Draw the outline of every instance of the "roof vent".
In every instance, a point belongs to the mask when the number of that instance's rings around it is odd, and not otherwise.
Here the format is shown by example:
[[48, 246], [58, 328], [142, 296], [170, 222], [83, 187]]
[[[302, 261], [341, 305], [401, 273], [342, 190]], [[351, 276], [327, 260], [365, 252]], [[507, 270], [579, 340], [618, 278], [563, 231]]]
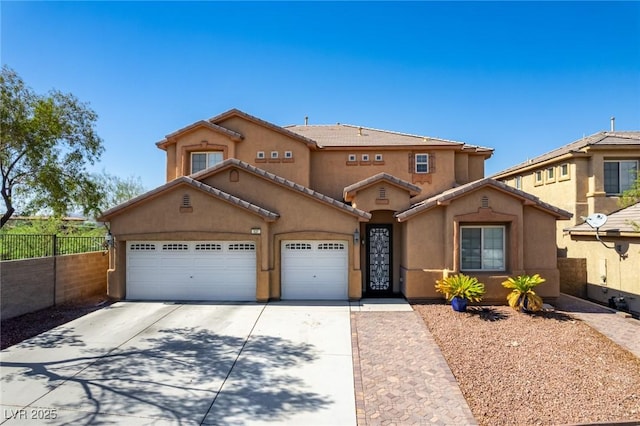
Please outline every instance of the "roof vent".
[[362, 136], [362, 127], [359, 127], [358, 130], [358, 136]]
[[304, 119], [305, 126], [309, 125], [308, 124], [308, 116], [305, 116]]
[[614, 132], [615, 130], [615, 117], [611, 117], [610, 122], [610, 128], [611, 132]]

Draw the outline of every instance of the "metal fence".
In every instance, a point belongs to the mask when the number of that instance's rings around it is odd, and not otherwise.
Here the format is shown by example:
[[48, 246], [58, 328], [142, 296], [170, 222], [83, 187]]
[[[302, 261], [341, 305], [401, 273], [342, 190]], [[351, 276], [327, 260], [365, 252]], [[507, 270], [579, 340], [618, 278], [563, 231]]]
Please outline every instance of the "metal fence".
[[71, 237], [51, 235], [6, 234], [0, 236], [0, 260], [13, 260], [71, 254], [100, 251], [104, 250], [104, 237]]

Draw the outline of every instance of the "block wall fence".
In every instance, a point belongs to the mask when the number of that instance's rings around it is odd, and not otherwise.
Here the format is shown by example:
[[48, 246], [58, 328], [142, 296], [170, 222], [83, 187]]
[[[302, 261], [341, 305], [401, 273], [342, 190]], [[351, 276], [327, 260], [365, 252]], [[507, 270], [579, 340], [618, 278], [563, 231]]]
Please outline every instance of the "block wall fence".
[[51, 306], [95, 295], [106, 294], [108, 257], [101, 252], [89, 253], [0, 262], [0, 307], [2, 320], [43, 309]]

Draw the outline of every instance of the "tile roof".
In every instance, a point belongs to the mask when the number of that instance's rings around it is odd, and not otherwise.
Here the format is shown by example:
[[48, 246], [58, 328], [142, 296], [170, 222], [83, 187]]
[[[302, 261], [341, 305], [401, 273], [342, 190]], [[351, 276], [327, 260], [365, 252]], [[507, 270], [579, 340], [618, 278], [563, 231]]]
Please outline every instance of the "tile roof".
[[348, 186], [344, 188], [343, 193], [345, 194], [345, 198], [348, 201], [349, 196], [353, 196], [358, 190], [365, 188], [381, 180], [385, 180], [397, 186], [407, 190], [410, 194], [412, 196], [418, 195], [421, 191], [421, 187], [410, 183], [387, 173], [382, 172]]
[[246, 113], [238, 109], [234, 108], [211, 118], [208, 121], [212, 123], [218, 123], [234, 116], [238, 116], [275, 131], [303, 142], [309, 146], [315, 148], [317, 145], [315, 141], [297, 133], [291, 131], [283, 127], [276, 125], [254, 116]]
[[408, 209], [395, 215], [401, 223], [416, 214], [430, 209], [441, 204], [457, 198], [486, 186], [490, 186], [494, 188], [530, 202], [532, 205], [553, 215], [560, 219], [568, 219], [572, 217], [571, 213], [549, 204], [542, 201], [537, 197], [533, 195], [514, 188], [494, 179], [488, 178], [478, 180], [448, 190], [420, 202], [412, 206]]
[[234, 158], [230, 158], [212, 167], [191, 175], [194, 180], [199, 180], [216, 173], [222, 169], [233, 166], [237, 167], [286, 187], [327, 204], [367, 220], [371, 219], [371, 214], [343, 203], [309, 188], [259, 168], [247, 163]]
[[[603, 226], [599, 228], [599, 232], [604, 233], [633, 233], [640, 237], [640, 229], [634, 227], [632, 223], [640, 224], [640, 202], [612, 213], [607, 217], [607, 221]], [[595, 233], [595, 229], [593, 228], [585, 222], [583, 223], [569, 228], [563, 229], [571, 233]]]
[[334, 125], [295, 125], [287, 126], [283, 128], [313, 140], [321, 147], [352, 147], [385, 146], [438, 146], [453, 147], [480, 152], [492, 153], [494, 149], [470, 145], [460, 142], [403, 133], [344, 124]]
[[116, 215], [120, 212], [132, 206], [157, 195], [181, 184], [185, 184], [203, 191], [215, 197], [230, 203], [262, 217], [268, 221], [275, 221], [279, 216], [278, 214], [227, 193], [186, 176], [183, 176], [165, 184], [137, 197], [131, 199], [102, 213], [102, 214], [97, 220], [103, 222]]
[[162, 140], [156, 143], [159, 148], [164, 149], [168, 145], [172, 143], [171, 139], [183, 133], [196, 128], [201, 127], [205, 127], [210, 129], [214, 131], [225, 135], [229, 137], [233, 140], [238, 141], [242, 140], [244, 137], [239, 133], [210, 122], [204, 120], [200, 120], [171, 133]]
[[637, 145], [640, 150], [640, 131], [622, 131], [618, 132], [600, 132], [580, 139], [514, 166], [495, 174], [494, 176], [500, 176], [514, 172], [524, 168], [534, 166], [538, 164], [566, 154], [581, 152], [585, 152], [585, 148], [592, 146], [608, 146]]

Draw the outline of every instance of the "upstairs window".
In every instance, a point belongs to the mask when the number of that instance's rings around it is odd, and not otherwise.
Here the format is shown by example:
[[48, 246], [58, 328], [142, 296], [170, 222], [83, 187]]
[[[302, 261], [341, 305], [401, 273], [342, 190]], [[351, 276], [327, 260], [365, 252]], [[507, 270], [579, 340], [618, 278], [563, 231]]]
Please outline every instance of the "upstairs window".
[[429, 173], [429, 154], [423, 153], [418, 153], [420, 154], [415, 154], [415, 173], [423, 174], [424, 173]]
[[219, 151], [213, 151], [209, 152], [195, 152], [191, 153], [191, 173], [195, 173], [204, 170], [217, 164], [224, 160], [223, 152]]
[[555, 168], [553, 167], [551, 167], [547, 169], [547, 180], [550, 181], [555, 180]]
[[538, 184], [542, 184], [543, 182], [543, 172], [540, 170], [539, 170], [535, 172], [535, 183]]
[[560, 176], [561, 178], [568, 177], [569, 175], [569, 165], [565, 163], [560, 166]]
[[633, 188], [634, 183], [638, 176], [638, 160], [622, 160], [618, 161], [604, 161], [604, 188], [607, 195], [617, 195], [629, 189]]
[[522, 176], [517, 176], [515, 179], [515, 188], [521, 190], [522, 188]]

